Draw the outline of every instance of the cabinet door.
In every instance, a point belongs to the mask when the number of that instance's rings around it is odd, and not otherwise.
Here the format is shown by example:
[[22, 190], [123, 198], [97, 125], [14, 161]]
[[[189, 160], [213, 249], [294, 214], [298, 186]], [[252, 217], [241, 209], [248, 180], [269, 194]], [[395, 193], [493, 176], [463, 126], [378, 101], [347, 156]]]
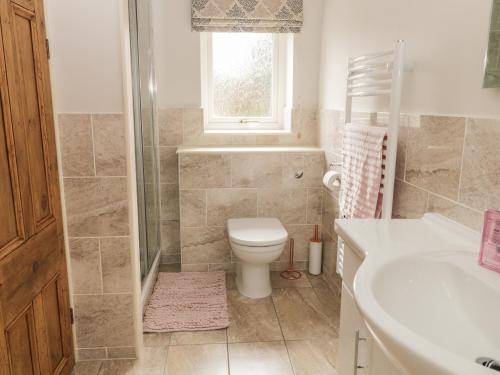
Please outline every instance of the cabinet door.
[[66, 262], [64, 248], [54, 130], [45, 36], [42, 0], [0, 0], [0, 205], [0, 298], [0, 361], [2, 374], [24, 375], [37, 374], [70, 374], [74, 363], [72, 343]]
[[[356, 307], [354, 299], [344, 283], [342, 289], [340, 326], [338, 364], [338, 375], [363, 375], [368, 374], [371, 343], [371, 337]], [[357, 369], [357, 365], [365, 367]], [[358, 333], [360, 340], [357, 339], [357, 333]]]

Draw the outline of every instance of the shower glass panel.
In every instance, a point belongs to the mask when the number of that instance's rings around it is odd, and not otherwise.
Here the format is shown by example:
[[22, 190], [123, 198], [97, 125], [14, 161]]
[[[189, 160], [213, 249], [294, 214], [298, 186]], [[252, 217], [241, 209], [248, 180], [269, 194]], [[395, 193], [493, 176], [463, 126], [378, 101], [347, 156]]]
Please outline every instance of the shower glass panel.
[[154, 61], [152, 37], [151, 0], [129, 0], [132, 67], [134, 98], [135, 143], [137, 178], [139, 225], [141, 279], [147, 276], [155, 259], [159, 255], [160, 249], [159, 170], [159, 159], [155, 101], [156, 97], [156, 84], [154, 70]]

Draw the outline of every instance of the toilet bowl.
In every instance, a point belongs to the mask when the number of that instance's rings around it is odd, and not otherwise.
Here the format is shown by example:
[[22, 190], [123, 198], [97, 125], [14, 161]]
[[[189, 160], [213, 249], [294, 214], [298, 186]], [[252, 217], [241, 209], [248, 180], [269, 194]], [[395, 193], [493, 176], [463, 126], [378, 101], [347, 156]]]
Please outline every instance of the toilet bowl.
[[250, 298], [263, 298], [269, 296], [272, 291], [270, 277], [270, 263], [278, 259], [284, 250], [288, 237], [288, 233], [278, 219], [274, 218], [237, 218], [228, 220], [227, 227], [230, 244], [234, 254], [237, 259], [236, 278], [236, 285], [239, 292], [243, 295]]

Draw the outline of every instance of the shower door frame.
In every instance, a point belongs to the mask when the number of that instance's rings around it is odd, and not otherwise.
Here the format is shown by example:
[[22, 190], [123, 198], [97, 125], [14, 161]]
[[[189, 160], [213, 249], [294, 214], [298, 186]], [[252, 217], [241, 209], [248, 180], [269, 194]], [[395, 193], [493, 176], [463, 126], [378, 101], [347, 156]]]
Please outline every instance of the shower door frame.
[[[142, 93], [143, 84], [140, 73], [141, 63], [139, 48], [138, 12], [137, 7], [138, 0], [128, 0], [130, 29], [130, 46], [131, 62], [133, 109], [134, 121], [134, 134], [136, 173], [138, 220], [141, 283], [144, 283], [153, 265], [155, 260], [161, 252], [160, 217], [159, 168], [159, 155], [157, 142], [158, 138], [156, 123], [156, 95], [150, 91], [155, 88], [149, 87], [151, 103], [152, 135], [152, 145], [155, 156], [153, 159], [153, 167], [156, 202], [155, 208], [156, 226], [156, 240], [157, 248], [150, 262], [149, 246], [150, 242], [147, 229], [148, 221], [146, 202], [144, 156], [143, 106]], [[150, 81], [155, 82], [154, 57], [150, 56], [148, 69]], [[150, 39], [152, 40], [152, 33], [150, 30]]]

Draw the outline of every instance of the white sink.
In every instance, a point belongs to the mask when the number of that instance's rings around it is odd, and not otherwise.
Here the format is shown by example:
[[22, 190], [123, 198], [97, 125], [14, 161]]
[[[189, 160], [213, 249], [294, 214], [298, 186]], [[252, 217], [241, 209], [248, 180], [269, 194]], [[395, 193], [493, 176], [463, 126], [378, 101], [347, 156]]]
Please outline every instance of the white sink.
[[[419, 375], [449, 375], [453, 374], [474, 375], [500, 374], [475, 363], [477, 357], [489, 357], [500, 361], [500, 274], [481, 268], [477, 263], [480, 235], [439, 216], [431, 213], [420, 220], [394, 220], [383, 223], [365, 222], [363, 240], [354, 240], [348, 244], [367, 256], [355, 276], [354, 297], [365, 322], [377, 341], [392, 361], [405, 373]], [[348, 240], [363, 233], [358, 228], [340, 223], [340, 231]]]

